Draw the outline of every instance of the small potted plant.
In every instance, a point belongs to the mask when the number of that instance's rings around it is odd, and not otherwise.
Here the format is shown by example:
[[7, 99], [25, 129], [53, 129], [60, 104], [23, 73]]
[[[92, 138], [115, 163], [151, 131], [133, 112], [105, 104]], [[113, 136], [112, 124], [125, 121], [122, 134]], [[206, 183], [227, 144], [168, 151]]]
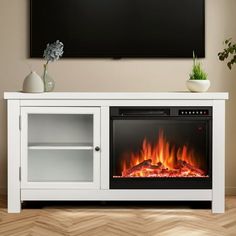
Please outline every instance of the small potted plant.
[[221, 61], [226, 61], [224, 60], [228, 59], [227, 61], [227, 65], [230, 70], [232, 69], [233, 64], [235, 64], [236, 62], [236, 43], [233, 42], [231, 38], [226, 40], [225, 41], [224, 43], [225, 47], [223, 51], [218, 53], [218, 56]]
[[188, 81], [187, 79], [186, 85], [188, 89], [192, 92], [205, 92], [209, 89], [210, 85], [210, 81], [208, 80], [207, 75], [204, 71], [201, 66], [201, 63], [197, 61], [196, 56], [195, 58], [195, 54], [193, 51], [193, 66], [191, 74], [190, 72], [190, 77]]

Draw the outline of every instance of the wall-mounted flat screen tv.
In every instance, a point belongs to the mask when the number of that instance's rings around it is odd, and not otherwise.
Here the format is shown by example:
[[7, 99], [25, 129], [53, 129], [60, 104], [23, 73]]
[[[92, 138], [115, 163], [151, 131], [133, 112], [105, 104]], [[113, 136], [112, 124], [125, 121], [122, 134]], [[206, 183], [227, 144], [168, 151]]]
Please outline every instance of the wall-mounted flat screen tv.
[[30, 0], [30, 57], [42, 57], [46, 44], [59, 40], [64, 43], [64, 53], [63, 57], [76, 58], [191, 58], [194, 50], [198, 57], [205, 57], [205, 4], [204, 0]]

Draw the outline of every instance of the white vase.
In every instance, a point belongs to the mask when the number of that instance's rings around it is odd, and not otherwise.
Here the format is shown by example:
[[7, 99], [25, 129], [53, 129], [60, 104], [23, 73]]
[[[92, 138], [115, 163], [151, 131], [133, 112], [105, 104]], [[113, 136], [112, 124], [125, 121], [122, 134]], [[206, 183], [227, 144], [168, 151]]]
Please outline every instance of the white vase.
[[23, 92], [28, 93], [40, 93], [44, 92], [44, 84], [41, 78], [36, 72], [32, 71], [24, 80], [23, 87]]
[[210, 81], [208, 80], [187, 80], [186, 83], [187, 88], [192, 92], [205, 92], [209, 89], [210, 85]]

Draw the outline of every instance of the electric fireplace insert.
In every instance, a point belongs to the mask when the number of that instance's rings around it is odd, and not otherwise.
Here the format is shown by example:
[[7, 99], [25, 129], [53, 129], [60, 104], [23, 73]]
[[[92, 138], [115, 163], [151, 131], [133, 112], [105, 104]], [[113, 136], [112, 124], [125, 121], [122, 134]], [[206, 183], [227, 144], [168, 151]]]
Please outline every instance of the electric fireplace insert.
[[212, 189], [212, 107], [110, 107], [110, 189]]

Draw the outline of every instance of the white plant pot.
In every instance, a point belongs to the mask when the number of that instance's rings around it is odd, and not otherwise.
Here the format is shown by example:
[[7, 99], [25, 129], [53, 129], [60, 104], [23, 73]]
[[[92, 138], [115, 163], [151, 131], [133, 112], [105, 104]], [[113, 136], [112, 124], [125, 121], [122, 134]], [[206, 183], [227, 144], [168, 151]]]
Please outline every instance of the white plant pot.
[[186, 83], [187, 88], [192, 92], [205, 92], [209, 89], [210, 85], [210, 81], [208, 80], [187, 80]]
[[28, 93], [40, 93], [44, 92], [44, 85], [43, 81], [39, 75], [35, 72], [33, 71], [24, 79], [23, 88], [23, 92]]

